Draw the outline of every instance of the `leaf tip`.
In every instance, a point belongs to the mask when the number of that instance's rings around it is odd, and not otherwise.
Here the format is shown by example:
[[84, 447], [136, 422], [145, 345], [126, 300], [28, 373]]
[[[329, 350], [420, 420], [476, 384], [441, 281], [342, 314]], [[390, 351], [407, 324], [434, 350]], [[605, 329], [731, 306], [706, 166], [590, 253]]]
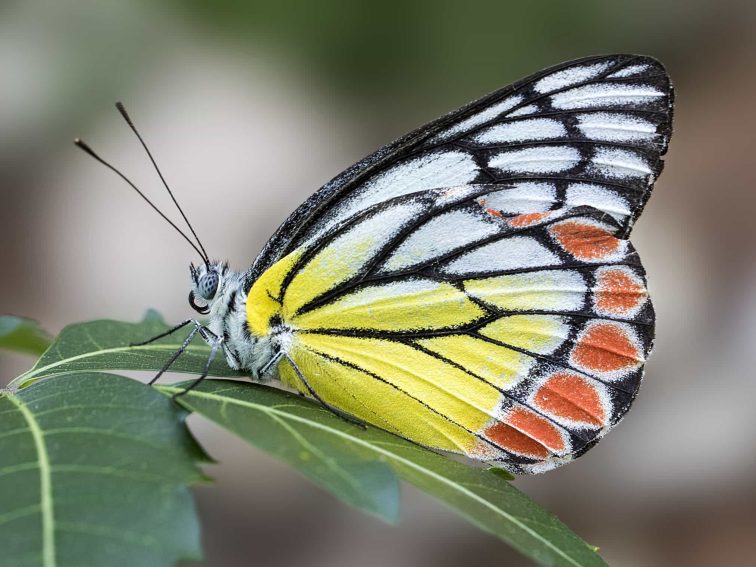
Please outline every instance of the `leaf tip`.
[[491, 466], [485, 470], [487, 472], [501, 478], [506, 481], [513, 481], [516, 477], [512, 474], [504, 469], [500, 467], [495, 466]]
[[164, 318], [160, 312], [153, 308], [148, 308], [145, 313], [142, 319], [142, 322], [159, 322], [157, 323], [165, 324]]

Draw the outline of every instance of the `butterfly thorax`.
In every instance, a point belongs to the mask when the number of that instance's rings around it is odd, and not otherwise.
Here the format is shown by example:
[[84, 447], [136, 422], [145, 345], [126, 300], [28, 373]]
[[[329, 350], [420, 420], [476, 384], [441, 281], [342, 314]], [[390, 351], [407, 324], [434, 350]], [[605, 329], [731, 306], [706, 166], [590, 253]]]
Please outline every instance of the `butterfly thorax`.
[[229, 270], [227, 266], [214, 265], [210, 267], [218, 270], [220, 277], [217, 294], [209, 303], [208, 328], [216, 335], [223, 338], [222, 346], [229, 366], [234, 369], [249, 371], [254, 379], [261, 379], [261, 370], [267, 366], [273, 356], [273, 346], [269, 335], [259, 335], [251, 333], [247, 321], [247, 293], [244, 287], [245, 274]]

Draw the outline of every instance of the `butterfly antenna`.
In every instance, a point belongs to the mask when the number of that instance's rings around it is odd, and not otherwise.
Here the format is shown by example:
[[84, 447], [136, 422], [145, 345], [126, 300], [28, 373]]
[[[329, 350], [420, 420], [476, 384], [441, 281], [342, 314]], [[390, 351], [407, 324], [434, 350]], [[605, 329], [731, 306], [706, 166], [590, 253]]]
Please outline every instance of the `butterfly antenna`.
[[116, 107], [136, 136], [147, 154], [163, 184], [181, 215], [186, 223], [199, 246], [202, 251], [203, 258], [208, 264], [208, 256], [200, 240], [195, 231], [166, 181], [153, 156], [149, 149], [126, 110], [122, 102], [116, 102]]
[[74, 144], [99, 162], [114, 172], [126, 182], [130, 186], [167, 222], [186, 240], [203, 259], [206, 263], [209, 261], [207, 255], [196, 246], [182, 230], [161, 211], [157, 207], [154, 203], [147, 198], [134, 184], [134, 183], [115, 167], [103, 159], [90, 148], [85, 142], [76, 137]]

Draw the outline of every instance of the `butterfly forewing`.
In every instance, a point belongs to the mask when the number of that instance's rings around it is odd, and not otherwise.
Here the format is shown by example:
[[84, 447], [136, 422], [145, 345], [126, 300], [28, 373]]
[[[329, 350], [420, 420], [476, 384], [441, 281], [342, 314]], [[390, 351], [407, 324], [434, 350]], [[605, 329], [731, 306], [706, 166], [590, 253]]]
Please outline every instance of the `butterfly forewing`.
[[[586, 59], [550, 69], [490, 95], [417, 131], [372, 155], [320, 190], [286, 222], [251, 269], [248, 308], [250, 329], [257, 335], [287, 328], [286, 351], [321, 400], [354, 416], [422, 444], [484, 460], [497, 461], [514, 472], [537, 472], [558, 466], [587, 450], [623, 417], [636, 394], [651, 345], [654, 319], [642, 266], [626, 234], [639, 214], [660, 171], [670, 132], [672, 90], [662, 67], [650, 58], [619, 55]], [[308, 389], [287, 359], [277, 365], [282, 379], [305, 393]]]
[[424, 126], [375, 152], [322, 187], [284, 222], [250, 269], [249, 284], [274, 262], [354, 213], [380, 201], [419, 190], [473, 183], [516, 183], [526, 188], [536, 187], [557, 208], [566, 204], [588, 204], [615, 215], [627, 231], [642, 210], [651, 187], [662, 168], [661, 156], [665, 153], [671, 133], [672, 87], [663, 66], [651, 57], [628, 55], [609, 55], [582, 59], [553, 67], [489, 95]]

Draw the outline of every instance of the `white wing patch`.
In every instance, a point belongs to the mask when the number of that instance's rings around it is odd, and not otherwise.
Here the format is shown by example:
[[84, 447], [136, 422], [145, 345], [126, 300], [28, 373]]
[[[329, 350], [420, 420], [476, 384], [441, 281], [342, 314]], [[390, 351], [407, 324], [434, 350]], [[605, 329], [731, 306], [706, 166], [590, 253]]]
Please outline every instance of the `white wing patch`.
[[520, 182], [511, 188], [490, 193], [479, 198], [478, 201], [482, 208], [512, 214], [531, 212], [541, 212], [549, 210], [556, 199], [556, 189], [553, 184], [545, 182]]
[[656, 125], [646, 120], [625, 114], [613, 113], [593, 113], [589, 114], [582, 114], [577, 116], [579, 130], [588, 138], [599, 140], [620, 142], [627, 141], [652, 141], [656, 136]]
[[620, 222], [623, 222], [631, 213], [628, 202], [613, 191], [599, 185], [593, 184], [575, 183], [568, 186], [566, 193], [565, 204], [572, 207], [587, 205], [607, 212]]
[[611, 178], [646, 177], [654, 174], [647, 162], [637, 154], [629, 151], [615, 148], [598, 148], [592, 162], [592, 167], [605, 176]]
[[538, 104], [530, 104], [517, 109], [508, 114], [509, 117], [519, 117], [528, 115], [533, 114], [537, 114], [540, 110]]
[[581, 109], [593, 106], [604, 107], [611, 107], [642, 106], [648, 104], [652, 100], [667, 96], [664, 92], [651, 87], [639, 86], [629, 86], [609, 84], [597, 84], [578, 87], [551, 96], [551, 105], [558, 109]]
[[432, 141], [442, 141], [454, 135], [465, 132], [492, 120], [522, 102], [523, 97], [520, 95], [509, 97], [462, 121], [434, 137]]
[[575, 167], [580, 161], [581, 157], [577, 148], [566, 145], [560, 146], [542, 146], [504, 152], [494, 155], [490, 160], [488, 166], [502, 170], [521, 173], [551, 173], [564, 171]]
[[442, 214], [431, 219], [408, 237], [387, 260], [381, 271], [392, 271], [404, 269], [416, 264], [426, 261], [499, 232], [499, 226], [467, 211], [458, 210]]
[[609, 67], [610, 63], [606, 61], [594, 64], [572, 67], [556, 72], [541, 79], [535, 83], [534, 90], [540, 93], [544, 93], [564, 88], [571, 85], [581, 82], [594, 77], [598, 75]]
[[327, 228], [369, 207], [396, 197], [425, 190], [466, 184], [472, 181], [478, 174], [478, 167], [471, 154], [459, 151], [449, 151], [432, 153], [409, 161], [398, 164], [371, 180], [350, 199], [334, 210], [327, 223], [311, 239], [315, 239], [326, 232]]
[[608, 75], [608, 78], [622, 78], [635, 76], [640, 74], [648, 70], [649, 66], [648, 64], [640, 64], [636, 65], [631, 65], [623, 68], [615, 72]]
[[390, 169], [373, 180], [358, 194], [342, 216], [347, 217], [357, 211], [368, 207], [372, 205], [395, 197], [429, 189], [466, 184], [472, 181], [478, 173], [478, 168], [472, 156], [468, 153], [451, 151], [431, 154], [400, 164]]
[[464, 200], [474, 194], [480, 191], [477, 185], [462, 185], [458, 186], [445, 188], [436, 191], [436, 203], [439, 205], [444, 205], [456, 203]]
[[560, 258], [533, 238], [517, 236], [506, 238], [481, 246], [470, 252], [464, 254], [441, 268], [441, 272], [453, 275], [462, 275], [540, 266], [558, 264]]
[[479, 133], [472, 138], [475, 142], [483, 144], [500, 143], [505, 143], [518, 141], [541, 140], [565, 137], [567, 133], [566, 129], [562, 123], [556, 120], [541, 118], [499, 124], [484, 130]]

